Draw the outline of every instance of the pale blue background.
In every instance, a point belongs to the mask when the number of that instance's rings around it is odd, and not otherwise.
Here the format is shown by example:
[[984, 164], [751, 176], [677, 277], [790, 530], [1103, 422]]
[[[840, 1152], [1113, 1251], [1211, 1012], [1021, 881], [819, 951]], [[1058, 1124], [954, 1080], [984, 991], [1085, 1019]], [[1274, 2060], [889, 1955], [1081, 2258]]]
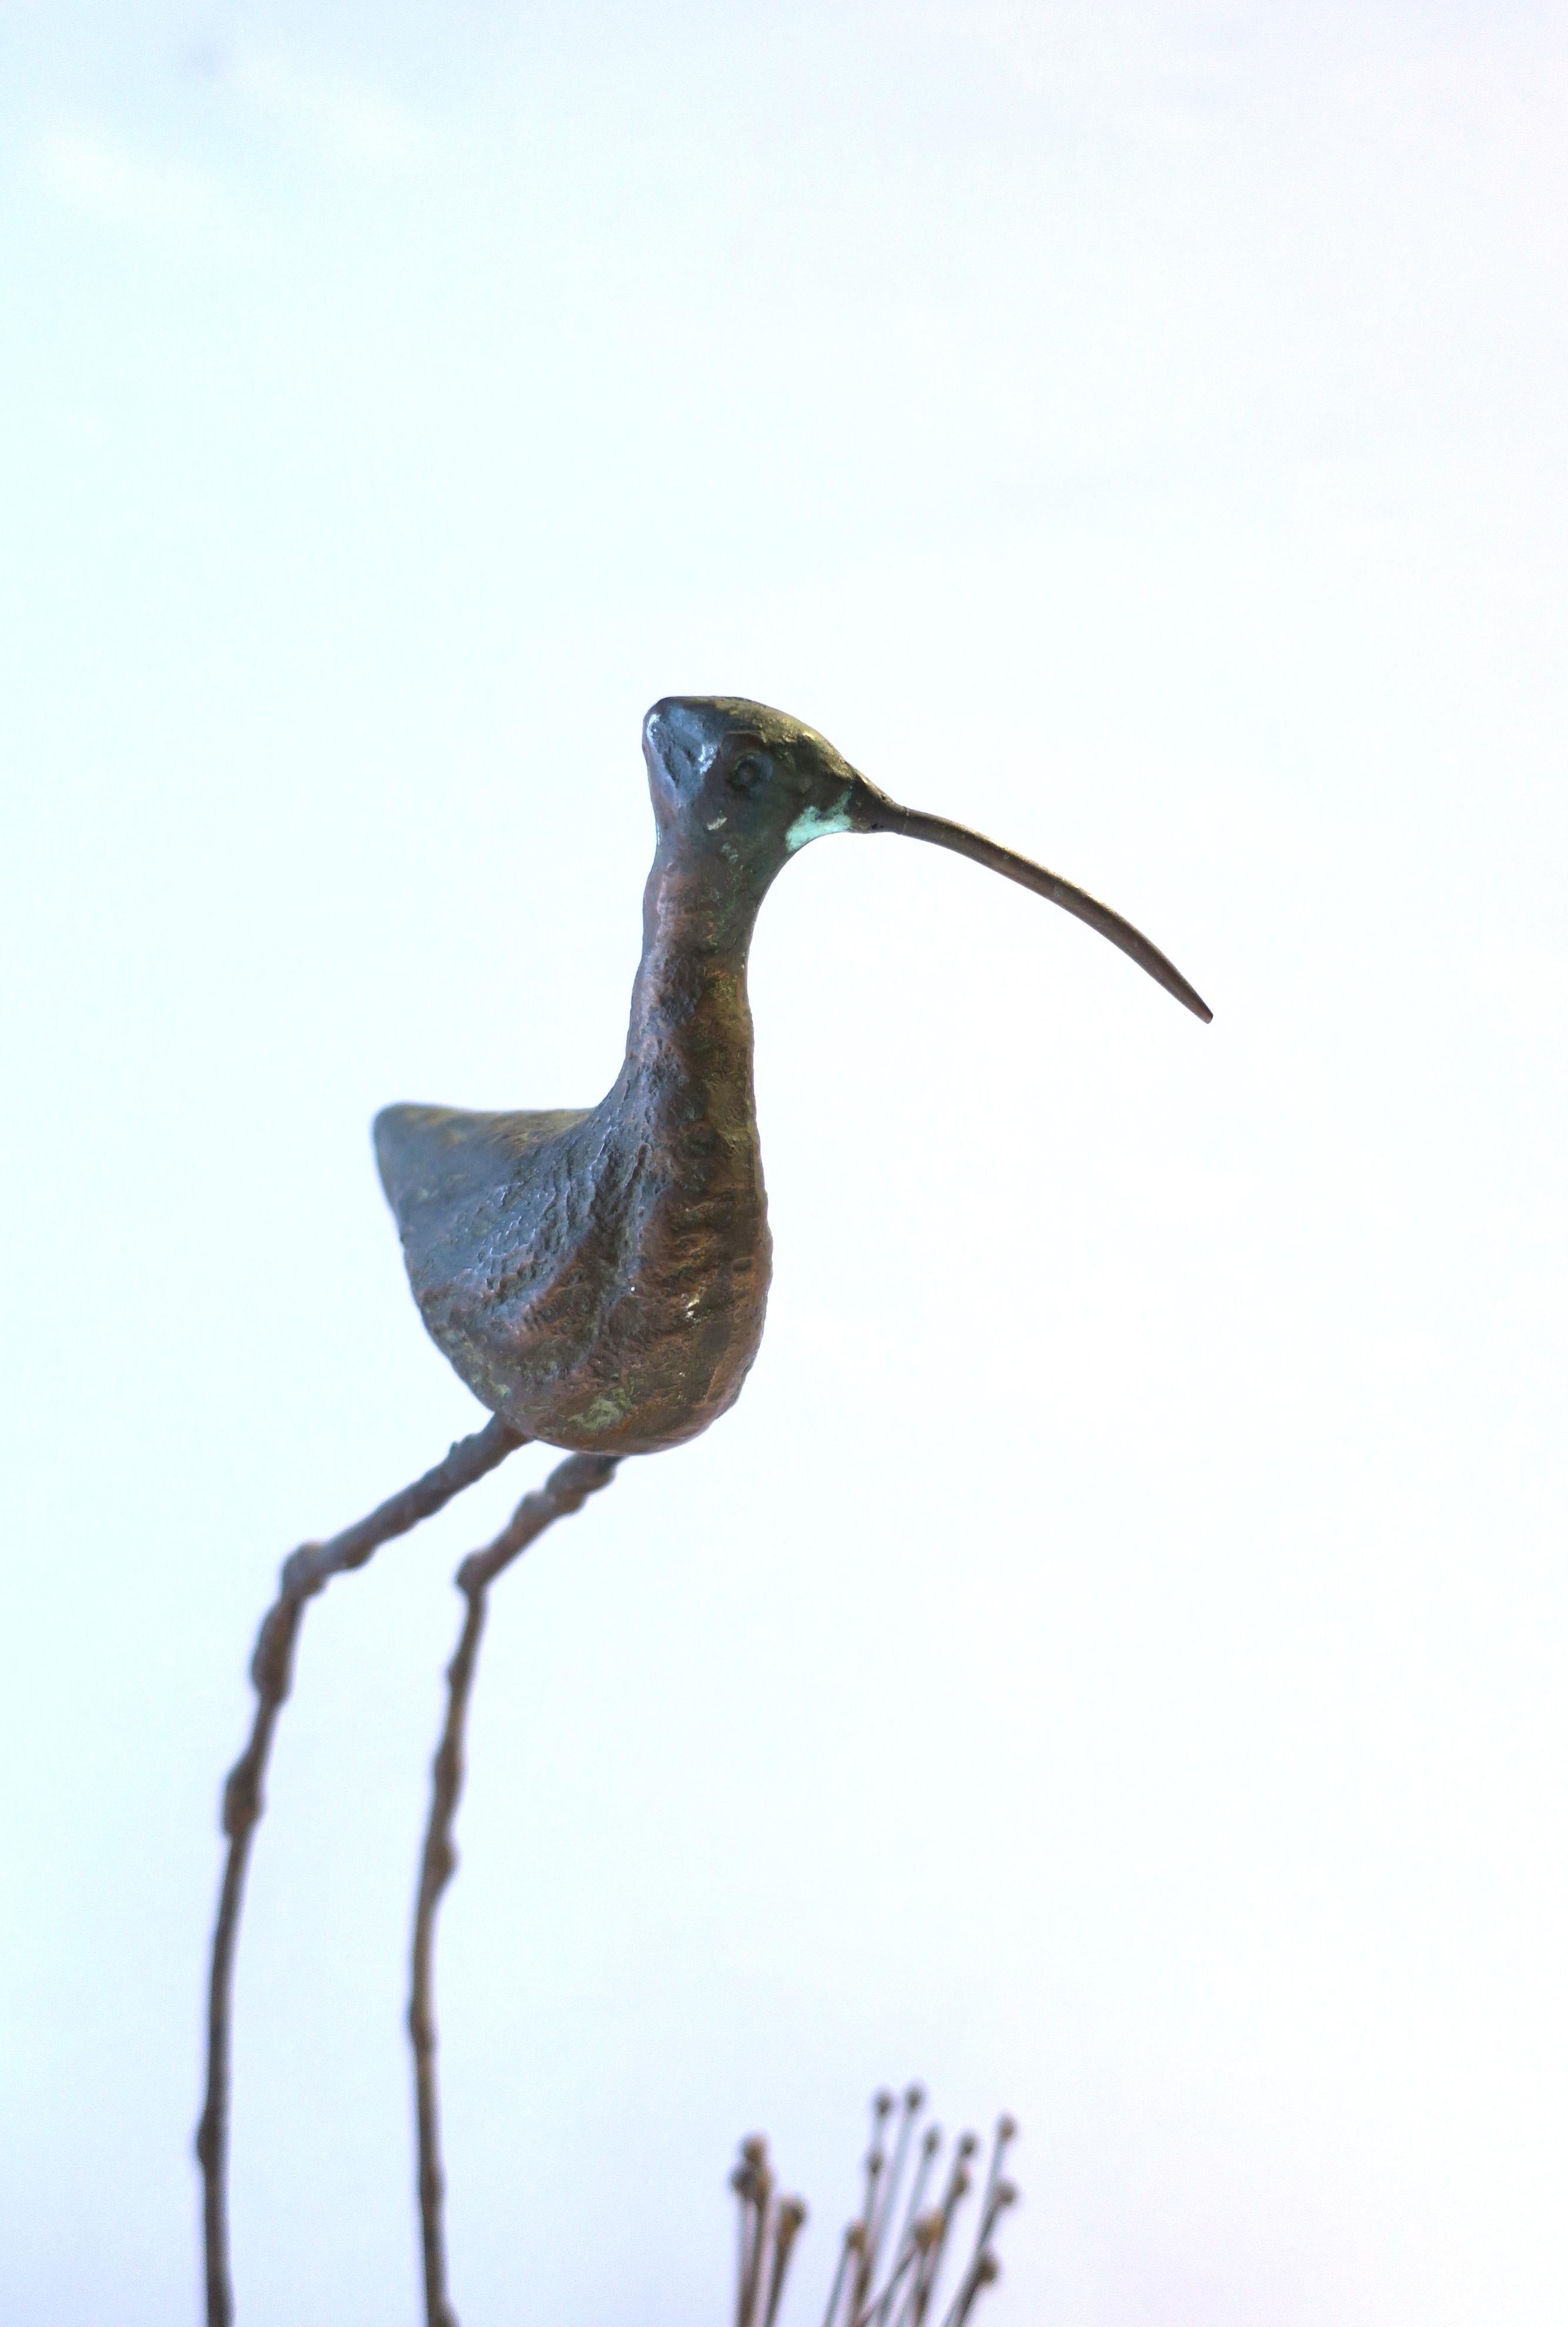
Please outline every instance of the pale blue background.
[[[995, 2327], [1556, 2327], [1568, 2305], [1563, 1733], [1564, 285], [1568, 13], [1561, 5], [10, 5], [4, 10], [1, 626], [8, 1052], [0, 2313], [18, 2327], [155, 2327], [193, 2317], [198, 2013], [220, 1773], [244, 1734], [247, 1641], [282, 1554], [364, 1509], [478, 1418], [410, 1308], [365, 1138], [379, 1103], [585, 1104], [615, 1071], [650, 836], [636, 730], [660, 692], [743, 691], [808, 717], [886, 789], [1027, 848], [1143, 922], [1214, 1003], [1207, 1033], [1080, 927], [934, 851], [835, 840], [791, 867], [760, 924], [753, 989], [778, 1267], [770, 1339], [741, 1407], [697, 1446], [630, 1469], [497, 1598], [443, 1959], [455, 2286], [463, 2322], [676, 2327], [725, 2316], [732, 2143], [760, 2122], [815, 2209], [792, 2322], [826, 2274], [875, 2081], [925, 2074], [949, 2119], [1016, 2108], [1027, 2133]], [[537, 1450], [312, 1612], [258, 1851], [239, 1995], [237, 2254], [244, 2327], [405, 2327], [415, 2318], [400, 1996], [407, 1898], [460, 1556], [546, 1466]]]

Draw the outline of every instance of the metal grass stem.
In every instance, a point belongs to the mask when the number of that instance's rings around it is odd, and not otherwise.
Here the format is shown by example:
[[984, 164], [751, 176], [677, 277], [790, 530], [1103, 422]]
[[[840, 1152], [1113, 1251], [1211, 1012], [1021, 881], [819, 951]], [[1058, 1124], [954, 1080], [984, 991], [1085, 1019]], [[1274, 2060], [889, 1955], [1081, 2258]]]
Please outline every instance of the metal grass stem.
[[941, 2134], [938, 2126], [933, 2125], [928, 2127], [922, 2137], [919, 2154], [901, 2229], [894, 2250], [900, 2256], [913, 2233], [934, 2163], [941, 2144]]
[[875, 2322], [884, 2319], [891, 2307], [894, 2296], [919, 2257], [919, 2248], [911, 2242], [901, 2252], [894, 2267], [881, 2292], [873, 2296], [865, 2308], [851, 2322], [851, 2327], [875, 2327]]
[[883, 2131], [895, 2105], [891, 2093], [879, 2090], [872, 2103], [872, 2145], [865, 2161], [865, 2190], [861, 2222], [861, 2236], [851, 2287], [848, 2313], [851, 2327], [864, 2306], [875, 2267], [879, 2201], [888, 2164]]
[[523, 1497], [507, 1525], [490, 1545], [464, 1558], [453, 1580], [467, 1603], [462, 1632], [446, 1673], [448, 1698], [443, 1734], [433, 1762], [431, 1803], [422, 1853], [412, 1939], [408, 2031], [414, 2061], [417, 2137], [417, 2176], [426, 2327], [459, 2327], [448, 2297], [443, 2210], [444, 2176], [441, 2154], [434, 1981], [434, 1952], [439, 1902], [458, 1864], [453, 1833], [463, 1781], [465, 1731], [491, 1584], [555, 1519], [578, 1510], [589, 1496], [607, 1484], [617, 1468], [615, 1458], [575, 1453], [555, 1467], [542, 1487]]
[[772, 2276], [761, 2327], [775, 2327], [786, 2277], [795, 2241], [806, 2220], [806, 2208], [798, 2198], [788, 2198], [781, 2201], [777, 2212], [773, 2243]]
[[[914, 2124], [927, 2098], [923, 2088], [916, 2084], [906, 2088], [891, 2162], [882, 2184], [875, 2222], [872, 2231], [871, 2269], [873, 2283], [886, 2243], [889, 2223], [895, 2210], [907, 2162]], [[891, 2251], [895, 2260], [901, 2248], [896, 2241]]]
[[960, 2283], [957, 2293], [943, 2323], [943, 2327], [964, 2327], [983, 2289], [994, 2282], [1000, 2275], [1000, 2266], [994, 2254], [988, 2249], [983, 2249], [975, 2258]]
[[975, 2135], [966, 2132], [957, 2142], [943, 2198], [933, 2220], [931, 2243], [912, 2282], [906, 2304], [901, 2306], [898, 2317], [901, 2325], [907, 2316], [911, 2327], [922, 2327], [941, 2272], [955, 2215], [972, 2185], [969, 2163], [978, 2145]]
[[842, 2292], [849, 2276], [855, 2226], [852, 2224], [846, 2229], [841, 2241], [836, 2269], [830, 2289], [822, 2327], [834, 2327], [839, 2309]]
[[1011, 2115], [1005, 2114], [998, 2119], [995, 2128], [991, 2159], [981, 2205], [981, 2227], [975, 2241], [976, 2254], [985, 2244], [999, 2210], [998, 2195], [1003, 2187], [1003, 2176], [1007, 2149], [1017, 2135], [1017, 2124]]
[[324, 1542], [303, 1545], [284, 1563], [277, 1594], [261, 1623], [249, 1669], [257, 1701], [249, 1741], [224, 1783], [221, 1824], [229, 1843], [213, 1936], [209, 1985], [205, 2098], [194, 2145], [203, 2180], [203, 2225], [207, 2327], [231, 2327], [234, 2313], [229, 2248], [228, 2183], [230, 2113], [233, 1977], [246, 1875], [254, 1834], [265, 1808], [264, 1786], [278, 1714], [290, 1691], [296, 1645], [305, 1603], [322, 1591], [334, 1575], [364, 1565], [382, 1544], [430, 1517], [524, 1443], [522, 1435], [497, 1418], [453, 1445], [442, 1462], [354, 1524]]

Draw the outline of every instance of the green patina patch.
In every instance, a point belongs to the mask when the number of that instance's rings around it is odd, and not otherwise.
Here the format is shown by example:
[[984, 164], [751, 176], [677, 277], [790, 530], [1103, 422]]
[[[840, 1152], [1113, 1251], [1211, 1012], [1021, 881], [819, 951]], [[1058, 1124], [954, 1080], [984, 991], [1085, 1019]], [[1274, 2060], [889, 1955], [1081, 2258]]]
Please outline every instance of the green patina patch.
[[615, 1427], [621, 1422], [633, 1402], [633, 1394], [630, 1388], [618, 1388], [613, 1390], [602, 1393], [593, 1400], [587, 1408], [565, 1418], [571, 1425], [593, 1432], [607, 1431]]
[[852, 830], [853, 823], [847, 808], [852, 789], [846, 786], [839, 800], [832, 809], [824, 810], [814, 804], [807, 806], [789, 827], [785, 836], [785, 846], [792, 853], [817, 837]]

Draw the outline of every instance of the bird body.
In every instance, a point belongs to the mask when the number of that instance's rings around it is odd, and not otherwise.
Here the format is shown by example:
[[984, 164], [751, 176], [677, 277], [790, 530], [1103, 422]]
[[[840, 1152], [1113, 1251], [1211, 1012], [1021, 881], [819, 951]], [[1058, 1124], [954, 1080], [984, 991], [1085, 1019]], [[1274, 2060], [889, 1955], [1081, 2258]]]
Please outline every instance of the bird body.
[[695, 1435], [735, 1401], [761, 1341], [772, 1257], [755, 1110], [746, 963], [756, 913], [772, 879], [805, 842], [830, 832], [897, 830], [972, 855], [1093, 921], [1205, 1018], [1209, 1014], [1176, 971], [1127, 924], [1052, 875], [960, 827], [896, 807], [812, 730], [760, 705], [732, 698], [670, 698], [649, 712], [643, 737], [659, 838], [644, 899], [644, 947], [633, 995], [625, 1061], [609, 1094], [591, 1110], [484, 1113], [407, 1105], [384, 1109], [374, 1126], [379, 1172], [401, 1233], [410, 1281], [428, 1330], [476, 1396], [519, 1434], [568, 1449], [620, 1455], [657, 1451]]
[[410, 1276], [428, 1329], [477, 1397], [523, 1434], [567, 1449], [626, 1453], [653, 1451], [695, 1435], [733, 1402], [760, 1343], [772, 1257], [752, 1091], [751, 1026], [742, 960], [701, 957], [677, 939], [643, 964], [624, 1065], [609, 1094], [591, 1111], [468, 1114], [444, 1108], [390, 1107], [377, 1119], [378, 1160], [400, 1226]]

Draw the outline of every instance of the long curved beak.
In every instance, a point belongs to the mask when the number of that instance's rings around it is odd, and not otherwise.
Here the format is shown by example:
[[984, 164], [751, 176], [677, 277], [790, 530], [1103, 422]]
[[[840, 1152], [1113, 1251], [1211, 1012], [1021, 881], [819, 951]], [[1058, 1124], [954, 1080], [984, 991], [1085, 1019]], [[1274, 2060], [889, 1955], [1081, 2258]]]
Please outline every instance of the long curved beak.
[[859, 778], [853, 812], [855, 830], [888, 831], [932, 843], [965, 856], [1042, 896], [1090, 926], [1112, 942], [1204, 1023], [1210, 1023], [1213, 1014], [1196, 990], [1161, 950], [1127, 921], [1080, 889], [1030, 860], [977, 833], [947, 819], [898, 805], [863, 778]]

